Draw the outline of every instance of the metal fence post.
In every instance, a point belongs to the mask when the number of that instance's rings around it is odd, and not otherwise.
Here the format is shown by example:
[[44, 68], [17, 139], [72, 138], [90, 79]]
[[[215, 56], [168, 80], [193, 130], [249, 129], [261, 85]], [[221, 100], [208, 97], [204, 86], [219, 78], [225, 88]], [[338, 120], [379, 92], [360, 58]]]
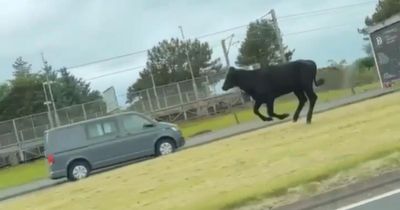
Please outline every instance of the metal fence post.
[[12, 120], [13, 124], [14, 131], [17, 143], [18, 150], [20, 158], [21, 161], [25, 161], [24, 154], [22, 149], [22, 145], [20, 141], [16, 125], [15, 120], [16, 119]]
[[31, 117], [32, 129], [34, 138], [37, 138], [36, 129], [34, 124], [33, 115], [31, 115]]
[[146, 89], [147, 98], [148, 100], [151, 111], [154, 111], [151, 99], [150, 98], [149, 89]]
[[146, 112], [147, 110], [144, 104], [143, 99], [142, 97], [140, 100], [143, 112]]
[[168, 103], [166, 94], [165, 89], [166, 88], [161, 89], [163, 90], [164, 105], [164, 109], [166, 107], [168, 107]]
[[157, 110], [161, 109], [160, 103], [157, 91], [155, 87], [154, 86], [153, 90], [155, 97], [157, 108]]
[[84, 118], [85, 120], [89, 119], [87, 117], [87, 115], [84, 104], [81, 104], [82, 109]]
[[210, 92], [209, 94], [210, 91], [209, 92], [210, 85], [209, 77], [210, 76], [206, 75], [206, 97], [207, 99], [210, 95]]
[[179, 83], [176, 83], [179, 97], [180, 101], [180, 104], [183, 104], [183, 99], [182, 94]]

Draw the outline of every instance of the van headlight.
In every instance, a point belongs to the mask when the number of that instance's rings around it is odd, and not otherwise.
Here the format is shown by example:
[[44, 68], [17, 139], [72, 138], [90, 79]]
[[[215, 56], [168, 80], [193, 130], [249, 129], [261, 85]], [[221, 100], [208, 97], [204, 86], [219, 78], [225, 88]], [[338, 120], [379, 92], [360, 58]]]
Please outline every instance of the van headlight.
[[170, 129], [174, 131], [179, 132], [179, 128], [174, 126], [171, 126]]

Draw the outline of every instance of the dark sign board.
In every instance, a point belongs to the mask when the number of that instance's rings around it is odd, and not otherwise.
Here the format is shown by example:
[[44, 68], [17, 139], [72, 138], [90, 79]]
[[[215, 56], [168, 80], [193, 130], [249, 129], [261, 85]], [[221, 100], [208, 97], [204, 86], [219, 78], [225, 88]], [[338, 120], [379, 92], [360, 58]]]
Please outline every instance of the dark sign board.
[[400, 79], [400, 22], [392, 24], [375, 31], [370, 34], [374, 52], [382, 83], [384, 84], [391, 81]]

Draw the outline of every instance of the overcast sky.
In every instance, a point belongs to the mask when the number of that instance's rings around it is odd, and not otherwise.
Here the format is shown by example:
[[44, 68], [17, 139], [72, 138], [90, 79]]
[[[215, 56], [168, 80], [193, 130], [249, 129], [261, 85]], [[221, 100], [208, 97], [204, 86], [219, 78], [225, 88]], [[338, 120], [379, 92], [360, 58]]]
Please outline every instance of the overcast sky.
[[[293, 58], [314, 59], [319, 66], [325, 66], [329, 59], [339, 60], [344, 59], [351, 61], [364, 55], [361, 46], [365, 43], [357, 32], [357, 28], [363, 27], [365, 17], [373, 13], [377, 1], [357, 0], [338, 0], [332, 1], [310, 0], [287, 0], [283, 1], [267, 0], [237, 0], [233, 1], [223, 0], [218, 1], [206, 0], [117, 0], [111, 1], [45, 0], [0, 0], [0, 83], [10, 79], [12, 75], [12, 64], [19, 55], [33, 65], [34, 72], [41, 68], [41, 51], [54, 68], [69, 67], [101, 59], [147, 49], [155, 45], [161, 40], [180, 36], [178, 26], [182, 24], [187, 38], [192, 38], [248, 23], [264, 15], [271, 9], [275, 9], [279, 17], [311, 11], [365, 2], [369, 3], [302, 17], [278, 19], [283, 35], [283, 42], [296, 51]], [[144, 65], [146, 60], [146, 52], [111, 61], [69, 70], [77, 76], [88, 79], [104, 74]], [[120, 102], [124, 102], [127, 87], [137, 79], [140, 69], [90, 81], [93, 88], [102, 91], [111, 86], [115, 86]], [[246, 27], [235, 30], [201, 39], [201, 41], [208, 41], [214, 50], [213, 57], [217, 58], [222, 56], [220, 40], [233, 33], [235, 34], [234, 41], [243, 41]], [[238, 44], [231, 49], [230, 56], [232, 62], [236, 59]], [[305, 33], [298, 33], [318, 28], [325, 28]]]

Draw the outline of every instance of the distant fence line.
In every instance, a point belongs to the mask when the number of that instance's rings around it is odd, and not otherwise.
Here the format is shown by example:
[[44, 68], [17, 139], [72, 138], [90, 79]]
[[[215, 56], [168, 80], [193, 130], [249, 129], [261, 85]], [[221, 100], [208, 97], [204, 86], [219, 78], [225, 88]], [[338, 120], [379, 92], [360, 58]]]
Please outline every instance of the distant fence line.
[[[43, 140], [44, 132], [50, 128], [50, 117], [55, 123], [54, 112], [45, 112], [17, 118], [11, 120], [0, 122], [0, 166], [12, 162], [24, 161], [42, 156], [43, 154]], [[199, 77], [194, 80], [197, 87], [197, 93], [194, 92], [193, 84], [193, 80], [187, 80], [156, 87], [155, 89], [151, 88], [136, 92], [134, 101], [127, 109], [149, 114], [172, 107], [179, 105], [191, 103], [195, 101], [218, 95], [219, 94], [216, 88], [217, 83], [223, 79], [225, 72], [211, 75]], [[91, 102], [58, 109], [57, 112], [60, 126], [95, 118], [107, 115], [105, 103], [101, 100]], [[196, 93], [199, 98], [196, 99]]]
[[[43, 152], [43, 141], [44, 132], [50, 128], [50, 122], [49, 117], [54, 117], [54, 112], [49, 113], [45, 112], [22, 117], [21, 117], [6, 121], [0, 122], [0, 166], [6, 163], [18, 161], [24, 161], [42, 156]], [[59, 109], [57, 109], [60, 125], [65, 125], [89, 119], [97, 118], [106, 114], [105, 103], [101, 100], [91, 102], [72, 106]], [[14, 155], [17, 151], [17, 158], [10, 156], [10, 154]]]
[[[183, 104], [185, 104], [211, 97], [221, 95], [222, 91], [217, 89], [217, 87], [224, 78], [226, 73], [224, 72], [198, 77], [193, 80], [187, 80], [156, 87], [157, 88], [149, 88], [144, 90], [138, 91], [133, 93], [134, 97], [133, 101], [130, 105], [129, 109], [134, 110], [140, 112], [149, 113]], [[194, 88], [194, 83], [197, 88]]]
[[[149, 114], [155, 114], [167, 110], [174, 112], [180, 106], [184, 107], [189, 105], [194, 107], [202, 103], [196, 103], [210, 99], [214, 104], [220, 100], [228, 99], [232, 101], [232, 97], [240, 98], [241, 94], [232, 94], [225, 97], [226, 94], [221, 90], [221, 83], [225, 76], [226, 72], [222, 72], [196, 78], [194, 82], [197, 88], [196, 92], [193, 84], [193, 80], [187, 80], [147, 89], [135, 92], [133, 101], [129, 106], [127, 110], [131, 110]], [[43, 140], [44, 132], [50, 128], [50, 122], [49, 118], [54, 116], [54, 112], [45, 112], [17, 118], [12, 120], [0, 122], [0, 166], [10, 163], [15, 163], [43, 156]], [[66, 125], [85, 120], [96, 118], [107, 115], [105, 103], [101, 100], [57, 109], [57, 113], [60, 125]], [[331, 70], [319, 72], [317, 76], [324, 78], [328, 82], [319, 90], [328, 90], [349, 87], [348, 81], [349, 79], [343, 71]], [[190, 119], [193, 115], [186, 117], [187, 112], [184, 112], [185, 117], [179, 119]], [[163, 119], [178, 119], [178, 115], [171, 117]], [[375, 80], [373, 73], [371, 78], [368, 82]], [[358, 78], [350, 78], [353, 80]]]

